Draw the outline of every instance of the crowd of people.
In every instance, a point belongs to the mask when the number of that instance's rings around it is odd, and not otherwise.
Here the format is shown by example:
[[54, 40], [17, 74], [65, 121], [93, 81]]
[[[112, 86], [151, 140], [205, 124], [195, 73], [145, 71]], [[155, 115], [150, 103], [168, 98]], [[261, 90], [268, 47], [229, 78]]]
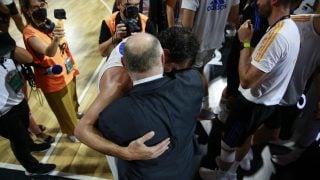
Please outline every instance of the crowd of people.
[[[98, 95], [84, 114], [79, 111], [76, 81], [79, 72], [66, 38], [63, 24], [54, 22], [47, 17], [48, 4], [46, 0], [19, 0], [21, 12], [26, 22], [24, 23], [14, 0], [0, 0], [0, 27], [1, 85], [2, 92], [0, 102], [0, 134], [9, 140], [15, 156], [29, 175], [40, 175], [49, 173], [57, 167], [53, 164], [42, 164], [31, 155], [31, 151], [42, 151], [48, 149], [54, 138], [45, 133], [46, 125], [37, 124], [28, 106], [26, 88], [26, 68], [33, 67], [31, 72], [36, 87], [41, 90], [58, 122], [62, 133], [72, 142], [80, 142], [105, 155], [114, 178], [122, 180], [129, 179], [237, 179], [237, 171], [239, 167], [245, 170], [251, 170], [252, 151], [251, 146], [272, 141], [285, 140], [295, 137], [293, 149], [289, 154], [272, 156], [272, 162], [282, 165], [286, 165], [298, 159], [303, 152], [315, 139], [320, 129], [319, 123], [320, 113], [319, 82], [320, 54], [316, 49], [320, 38], [320, 28], [319, 1], [299, 0], [234, 0], [230, 1], [206, 0], [115, 0], [112, 14], [105, 17], [102, 21], [98, 45], [101, 56], [106, 58], [98, 78]], [[204, 67], [209, 61], [216, 61], [216, 53], [225, 45], [227, 32], [226, 27], [236, 32], [231, 41], [230, 53], [223, 55], [221, 60], [227, 75], [227, 85], [220, 96], [219, 110], [216, 115], [209, 103], [209, 78], [203, 73]], [[22, 33], [25, 49], [18, 47], [8, 32], [11, 17], [14, 21], [18, 30]], [[202, 120], [210, 120], [212, 124], [211, 132], [207, 135], [201, 123]], [[199, 149], [199, 144], [208, 144], [208, 150], [203, 152]], [[42, 141], [36, 144], [30, 133]], [[294, 126], [299, 123], [305, 125], [303, 130]]]

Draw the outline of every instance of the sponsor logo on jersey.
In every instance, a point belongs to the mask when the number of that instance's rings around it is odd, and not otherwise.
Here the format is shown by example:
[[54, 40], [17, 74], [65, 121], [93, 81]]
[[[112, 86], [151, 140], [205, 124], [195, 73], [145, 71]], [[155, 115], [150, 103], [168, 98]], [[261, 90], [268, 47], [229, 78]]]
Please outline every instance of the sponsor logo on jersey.
[[208, 6], [207, 9], [207, 11], [216, 11], [223, 10], [227, 8], [227, 5], [226, 0], [211, 0], [211, 1]]

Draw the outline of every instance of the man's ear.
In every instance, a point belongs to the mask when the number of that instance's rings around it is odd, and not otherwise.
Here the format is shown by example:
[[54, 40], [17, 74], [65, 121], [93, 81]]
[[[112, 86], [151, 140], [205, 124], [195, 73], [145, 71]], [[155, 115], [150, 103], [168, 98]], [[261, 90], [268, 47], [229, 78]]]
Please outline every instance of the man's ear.
[[168, 60], [169, 53], [170, 53], [169, 49], [163, 49], [163, 54], [166, 62], [170, 62]]
[[280, 5], [280, 0], [271, 0], [271, 6], [276, 6], [276, 7]]
[[166, 62], [166, 57], [164, 52], [161, 56], [161, 61], [164, 66]]

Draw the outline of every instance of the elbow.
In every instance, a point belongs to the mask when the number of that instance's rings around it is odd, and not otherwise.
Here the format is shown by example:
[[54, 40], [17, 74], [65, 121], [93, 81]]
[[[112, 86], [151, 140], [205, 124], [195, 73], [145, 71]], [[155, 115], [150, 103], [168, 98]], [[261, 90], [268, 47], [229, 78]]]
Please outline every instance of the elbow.
[[100, 54], [102, 57], [106, 57], [108, 53], [107, 54], [108, 50], [105, 50], [100, 44], [99, 49]]
[[247, 89], [251, 88], [251, 84], [249, 80], [243, 79], [241, 79], [240, 82], [240, 84], [243, 89]]
[[55, 53], [54, 53], [47, 51], [45, 53], [46, 56], [53, 57], [55, 56]]
[[82, 133], [84, 132], [84, 128], [82, 124], [80, 123], [75, 127], [74, 131], [74, 135], [80, 140], [82, 139]]

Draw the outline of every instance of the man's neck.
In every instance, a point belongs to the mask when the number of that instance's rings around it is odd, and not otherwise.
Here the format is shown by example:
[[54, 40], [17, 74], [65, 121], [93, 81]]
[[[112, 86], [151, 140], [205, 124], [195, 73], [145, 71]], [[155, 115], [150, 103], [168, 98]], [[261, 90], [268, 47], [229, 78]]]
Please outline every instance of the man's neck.
[[272, 26], [283, 17], [289, 15], [290, 13], [290, 9], [282, 6], [277, 6], [279, 7], [274, 7], [271, 14], [268, 18], [269, 27], [270, 26]]
[[150, 77], [155, 76], [161, 74], [163, 74], [163, 69], [160, 69], [154, 68], [148, 71], [139, 73], [140, 72], [129, 73], [130, 77], [131, 77], [132, 81], [136, 81]]

